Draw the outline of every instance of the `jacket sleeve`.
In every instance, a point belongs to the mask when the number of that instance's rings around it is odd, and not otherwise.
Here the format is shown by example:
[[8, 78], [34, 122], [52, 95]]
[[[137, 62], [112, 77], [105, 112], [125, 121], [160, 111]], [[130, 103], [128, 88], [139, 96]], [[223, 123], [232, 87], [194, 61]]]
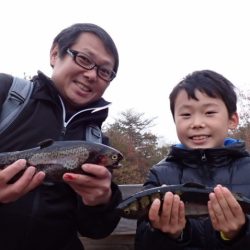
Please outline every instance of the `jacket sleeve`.
[[195, 219], [189, 219], [189, 225], [191, 229], [192, 232], [189, 245], [191, 247], [197, 246], [200, 249], [222, 249], [233, 250], [246, 249], [250, 249], [250, 241], [249, 220], [247, 215], [247, 219], [246, 223], [238, 237], [235, 239], [230, 241], [226, 241], [221, 238], [219, 232], [213, 229], [212, 225], [210, 221], [209, 217], [205, 218]]
[[0, 74], [0, 105], [1, 107], [4, 102], [6, 98], [12, 82], [13, 81], [13, 77], [9, 75], [1, 73]]
[[119, 222], [120, 220], [120, 216], [116, 210], [116, 206], [118, 205], [122, 198], [121, 192], [118, 186], [114, 183], [111, 184], [112, 194], [111, 201], [107, 204], [93, 207], [91, 206], [85, 206], [79, 198], [78, 205], [78, 212], [77, 216], [78, 220], [77, 225], [78, 223], [78, 231], [82, 236], [91, 238], [95, 239], [107, 237], [110, 233], [111, 234]]
[[217, 238], [218, 246], [223, 249], [233, 250], [246, 249], [250, 249], [250, 216], [248, 215], [246, 215], [246, 223], [242, 231], [237, 238], [231, 241], [226, 241], [222, 240], [218, 232], [217, 233]]

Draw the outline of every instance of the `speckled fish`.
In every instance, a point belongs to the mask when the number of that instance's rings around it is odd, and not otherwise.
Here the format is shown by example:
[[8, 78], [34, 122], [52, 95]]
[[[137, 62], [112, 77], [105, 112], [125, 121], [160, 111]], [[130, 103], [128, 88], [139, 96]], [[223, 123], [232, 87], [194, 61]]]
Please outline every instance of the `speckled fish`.
[[[194, 183], [188, 183], [180, 185], [165, 185], [148, 189], [138, 192], [131, 196], [125, 199], [118, 205], [117, 209], [122, 217], [129, 219], [138, 219], [142, 217], [147, 217], [149, 209], [151, 205], [156, 198], [160, 199], [162, 202], [165, 193], [169, 191], [180, 196], [180, 199], [184, 202], [185, 206], [185, 213], [187, 217], [199, 217], [208, 215], [207, 203], [209, 199], [209, 193], [213, 192], [213, 188], [204, 186], [200, 184]], [[237, 200], [246, 214], [250, 214], [250, 199], [247, 198], [240, 194], [234, 192], [234, 195]]]
[[[27, 166], [35, 166], [37, 171], [42, 171], [46, 173], [46, 181], [62, 181], [62, 175], [67, 172], [84, 174], [84, 172], [81, 168], [81, 165], [85, 163], [91, 163], [105, 166], [110, 169], [114, 169], [120, 166], [120, 162], [123, 158], [122, 154], [117, 150], [111, 147], [102, 144], [84, 141], [59, 141], [47, 140], [40, 143], [38, 147], [33, 148], [21, 151], [7, 152], [0, 153], [0, 169], [2, 169], [19, 159], [27, 159]], [[10, 181], [10, 183], [14, 181], [22, 174], [21, 172]]]

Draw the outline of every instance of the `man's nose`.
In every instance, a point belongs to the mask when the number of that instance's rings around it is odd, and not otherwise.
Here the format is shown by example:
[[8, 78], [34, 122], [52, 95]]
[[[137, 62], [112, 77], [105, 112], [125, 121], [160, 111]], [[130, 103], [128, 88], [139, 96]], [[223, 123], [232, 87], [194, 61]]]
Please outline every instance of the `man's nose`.
[[84, 73], [83, 73], [85, 77], [91, 78], [92, 79], [96, 79], [98, 77], [98, 73], [97, 70], [98, 72], [97, 66], [93, 67], [92, 69], [84, 70]]

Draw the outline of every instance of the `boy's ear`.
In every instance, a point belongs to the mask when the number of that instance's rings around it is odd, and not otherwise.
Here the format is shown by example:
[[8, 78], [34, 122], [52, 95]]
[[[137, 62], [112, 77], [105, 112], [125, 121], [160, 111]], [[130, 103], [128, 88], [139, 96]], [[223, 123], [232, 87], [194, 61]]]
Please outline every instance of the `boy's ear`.
[[229, 127], [227, 128], [232, 129], [236, 129], [239, 123], [239, 117], [237, 112], [236, 112], [232, 114], [230, 119], [229, 120]]

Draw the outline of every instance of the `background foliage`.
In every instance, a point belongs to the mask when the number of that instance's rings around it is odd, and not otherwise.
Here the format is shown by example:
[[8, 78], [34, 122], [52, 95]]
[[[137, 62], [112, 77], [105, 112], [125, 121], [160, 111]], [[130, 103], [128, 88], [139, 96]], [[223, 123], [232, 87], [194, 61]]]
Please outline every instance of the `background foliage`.
[[150, 119], [145, 118], [143, 113], [137, 113], [130, 109], [126, 111], [120, 113], [120, 118], [116, 119], [113, 124], [108, 124], [104, 129], [105, 134], [109, 137], [111, 146], [118, 149], [122, 152], [124, 156], [124, 160], [122, 163], [123, 167], [113, 172], [114, 180], [119, 184], [131, 184], [142, 183], [144, 182], [149, 169], [153, 165], [158, 162], [166, 156], [169, 148], [169, 145], [158, 146], [158, 142], [159, 138], [155, 135], [150, 132], [150, 129], [153, 125], [154, 118]]

